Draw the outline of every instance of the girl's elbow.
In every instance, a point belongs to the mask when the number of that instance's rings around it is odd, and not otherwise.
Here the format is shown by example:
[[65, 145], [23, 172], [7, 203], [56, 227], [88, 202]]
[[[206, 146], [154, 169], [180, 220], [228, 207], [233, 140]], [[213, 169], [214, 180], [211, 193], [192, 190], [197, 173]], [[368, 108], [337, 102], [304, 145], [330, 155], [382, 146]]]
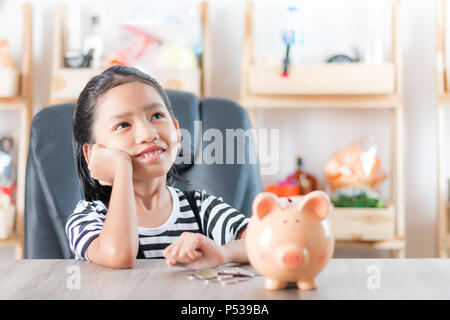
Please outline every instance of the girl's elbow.
[[132, 269], [134, 266], [134, 258], [133, 260], [129, 260], [115, 261], [111, 266], [112, 268], [121, 269]]
[[116, 268], [124, 269], [128, 269], [133, 268], [134, 265], [136, 260], [136, 254], [133, 254], [133, 252], [130, 252], [126, 253], [119, 253], [115, 254], [112, 258], [112, 260]]
[[113, 249], [115, 248], [110, 248], [105, 255], [105, 259], [104, 260], [106, 263], [108, 267], [119, 269], [128, 269], [133, 268], [134, 265], [136, 260], [136, 254], [132, 255], [134, 254], [132, 252], [128, 253], [118, 250]]

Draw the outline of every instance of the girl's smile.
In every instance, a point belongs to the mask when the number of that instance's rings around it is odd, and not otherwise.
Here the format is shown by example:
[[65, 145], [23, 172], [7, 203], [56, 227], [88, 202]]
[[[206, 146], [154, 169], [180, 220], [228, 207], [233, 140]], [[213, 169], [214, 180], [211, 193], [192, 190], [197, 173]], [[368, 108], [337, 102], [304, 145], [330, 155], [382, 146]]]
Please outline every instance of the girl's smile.
[[94, 125], [94, 132], [95, 143], [101, 144], [108, 148], [118, 149], [127, 153], [132, 158], [134, 178], [148, 178], [166, 175], [172, 166], [177, 156], [181, 136], [177, 120], [173, 119], [159, 93], [151, 86], [138, 82], [130, 82], [116, 87], [109, 90], [97, 100], [96, 117]]
[[162, 147], [157, 145], [155, 145], [146, 149], [142, 152], [135, 156], [139, 161], [142, 161], [148, 163], [158, 160], [165, 151], [166, 150]]

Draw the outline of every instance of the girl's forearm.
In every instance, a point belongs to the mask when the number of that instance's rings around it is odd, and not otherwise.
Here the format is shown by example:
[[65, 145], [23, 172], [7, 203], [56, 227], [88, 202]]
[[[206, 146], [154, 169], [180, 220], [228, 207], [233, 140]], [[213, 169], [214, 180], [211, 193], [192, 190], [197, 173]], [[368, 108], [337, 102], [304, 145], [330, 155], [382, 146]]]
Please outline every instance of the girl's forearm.
[[222, 248], [224, 253], [225, 259], [225, 263], [229, 263], [233, 262], [238, 263], [247, 263], [249, 262], [248, 257], [246, 250], [245, 243], [245, 239], [239, 239], [227, 245], [223, 245]]
[[113, 183], [107, 216], [98, 239], [97, 249], [95, 253], [97, 257], [97, 261], [90, 259], [101, 264], [113, 267], [124, 268], [129, 268], [133, 266], [137, 254], [138, 248], [137, 219], [132, 177], [132, 165], [126, 161], [121, 161], [116, 170]]

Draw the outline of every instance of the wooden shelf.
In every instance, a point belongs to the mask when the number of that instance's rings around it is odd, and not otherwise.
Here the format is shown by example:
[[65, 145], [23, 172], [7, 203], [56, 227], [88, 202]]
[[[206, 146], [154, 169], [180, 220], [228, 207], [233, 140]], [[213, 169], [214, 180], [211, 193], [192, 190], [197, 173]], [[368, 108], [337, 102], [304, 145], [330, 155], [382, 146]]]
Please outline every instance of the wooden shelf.
[[401, 108], [403, 105], [403, 99], [398, 96], [376, 96], [372, 95], [368, 96], [342, 95], [309, 95], [295, 96], [291, 95], [275, 96], [252, 95], [250, 96], [242, 96], [240, 102], [241, 105], [248, 109], [288, 109], [311, 108], [334, 108], [339, 109], [343, 108], [352, 109], [372, 109], [379, 108], [392, 109]]
[[349, 248], [370, 249], [393, 250], [405, 250], [405, 240], [402, 238], [394, 238], [389, 240], [379, 241], [365, 241], [367, 242], [359, 241], [336, 241], [336, 248]]
[[447, 249], [450, 249], [450, 234], [449, 232], [446, 236], [444, 244]]
[[[54, 42], [52, 62], [52, 73], [49, 100], [49, 104], [54, 104], [70, 102], [75, 102], [84, 87], [91, 78], [101, 73], [104, 69], [82, 68], [66, 68], [64, 62], [63, 38], [64, 30], [64, 5], [59, 5], [56, 10], [54, 33]], [[201, 13], [203, 53], [201, 64], [201, 68], [197, 68], [188, 70], [155, 70], [151, 73], [165, 89], [172, 89], [191, 92], [199, 96], [206, 96], [210, 94], [210, 32], [208, 6], [208, 2], [201, 2]]]
[[379, 66], [375, 66], [358, 63], [326, 64], [310, 65], [293, 65], [289, 67], [289, 77], [284, 77], [280, 74], [284, 66], [280, 65], [250, 65], [248, 69], [247, 81], [248, 91], [250, 95], [256, 94], [267, 95], [381, 95], [394, 94], [395, 90], [395, 67], [392, 63]]
[[7, 247], [20, 246], [21, 244], [21, 242], [18, 236], [14, 233], [9, 237], [5, 239], [0, 239], [0, 247]]
[[[332, 207], [328, 217], [333, 234], [337, 243], [345, 247], [353, 244], [357, 244], [361, 247], [376, 248], [384, 249], [388, 246], [385, 244], [393, 244], [388, 249], [393, 250], [399, 248], [404, 249], [404, 247], [398, 245], [397, 240], [402, 238], [396, 238], [395, 233], [395, 229], [396, 217], [394, 205], [390, 204], [385, 208], [352, 208]], [[285, 207], [288, 203], [288, 199], [295, 202], [301, 200], [304, 196], [291, 196], [289, 197], [280, 197], [279, 202]]]
[[446, 108], [450, 108], [450, 93], [446, 93], [446, 94], [438, 96], [438, 105], [440, 105]]
[[19, 97], [11, 97], [7, 98], [0, 98], [0, 110], [6, 110], [19, 109], [26, 108], [27, 106], [27, 101], [25, 98]]
[[79, 95], [84, 87], [91, 78], [101, 73], [102, 70], [98, 69], [84, 68], [69, 68], [59, 67], [53, 70], [51, 80], [51, 94], [50, 99], [53, 103], [56, 101], [65, 101], [69, 102], [76, 101]]
[[304, 108], [349, 109], [382, 109], [390, 111], [391, 121], [391, 200], [396, 202], [386, 208], [335, 208], [329, 215], [330, 222], [337, 241], [336, 246], [398, 250], [398, 257], [405, 257], [405, 226], [404, 201], [403, 120], [404, 108], [402, 74], [401, 25], [400, 0], [392, 0], [392, 60], [381, 66], [370, 66], [357, 63], [345, 64], [295, 65], [289, 66], [289, 78], [280, 77], [282, 66], [255, 65], [254, 61], [253, 20], [253, 1], [247, 1], [246, 9], [241, 66], [240, 104], [248, 109], [253, 129], [257, 128], [256, 109], [299, 109]]
[[445, 36], [446, 32], [445, 27], [446, 16], [445, 12], [446, 0], [437, 0], [436, 17], [436, 67], [437, 89], [437, 134], [438, 145], [437, 150], [437, 171], [438, 181], [437, 188], [438, 192], [437, 215], [437, 244], [439, 257], [444, 258], [448, 258], [448, 249], [450, 249], [450, 238], [448, 233], [449, 227], [449, 219], [448, 212], [449, 208], [448, 201], [448, 189], [446, 171], [446, 164], [448, 160], [445, 155], [445, 151], [448, 146], [448, 142], [445, 129], [446, 125], [445, 121], [446, 117], [445, 113], [450, 105], [449, 71], [446, 67], [445, 54]]
[[392, 205], [385, 208], [333, 208], [329, 215], [330, 225], [336, 240], [351, 241], [384, 241], [394, 238], [395, 234], [395, 210]]
[[240, 103], [248, 109], [265, 108], [313, 108], [317, 107], [328, 108], [394, 108], [401, 107], [403, 103], [401, 74], [402, 68], [402, 61], [400, 33], [400, 0], [393, 0], [392, 45], [392, 61], [380, 66], [375, 66], [356, 63], [305, 65], [289, 65], [289, 77], [285, 78], [281, 76], [282, 65], [255, 65], [253, 55], [254, 51], [253, 34], [253, 1], [247, 1], [243, 47], [241, 77]]

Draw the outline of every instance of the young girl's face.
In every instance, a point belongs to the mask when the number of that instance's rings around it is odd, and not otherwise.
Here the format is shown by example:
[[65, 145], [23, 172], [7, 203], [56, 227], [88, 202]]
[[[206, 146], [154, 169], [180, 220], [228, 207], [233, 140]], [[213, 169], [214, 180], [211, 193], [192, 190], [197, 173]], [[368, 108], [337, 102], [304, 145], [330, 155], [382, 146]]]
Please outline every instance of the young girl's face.
[[149, 85], [139, 82], [129, 82], [109, 90], [97, 100], [93, 130], [95, 144], [100, 144], [108, 148], [118, 149], [130, 155], [133, 163], [133, 178], [149, 178], [166, 175], [172, 166], [176, 158], [180, 144], [180, 132], [178, 122], [172, 118], [163, 100], [156, 89]]

